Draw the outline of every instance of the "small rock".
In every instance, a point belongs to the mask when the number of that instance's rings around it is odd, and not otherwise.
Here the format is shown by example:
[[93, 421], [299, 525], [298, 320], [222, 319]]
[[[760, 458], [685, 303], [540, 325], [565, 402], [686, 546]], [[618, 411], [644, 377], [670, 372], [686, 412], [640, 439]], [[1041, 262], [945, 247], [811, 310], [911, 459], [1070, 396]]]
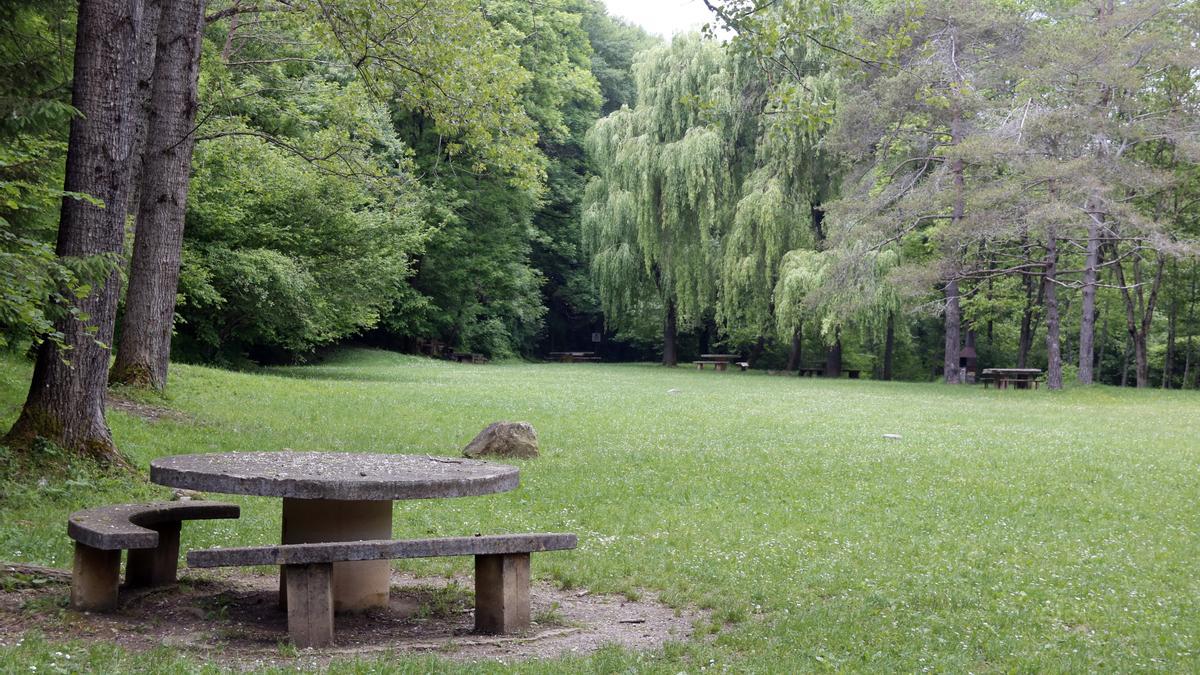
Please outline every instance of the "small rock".
[[883, 434], [883, 438], [893, 440], [898, 440], [902, 439], [902, 436], [898, 434]]
[[537, 434], [531, 424], [523, 422], [496, 422], [485, 428], [468, 444], [463, 453], [465, 457], [473, 458], [488, 456], [528, 458], [539, 457]]
[[171, 501], [184, 501], [203, 500], [205, 497], [204, 493], [192, 490], [178, 488], [173, 490]]

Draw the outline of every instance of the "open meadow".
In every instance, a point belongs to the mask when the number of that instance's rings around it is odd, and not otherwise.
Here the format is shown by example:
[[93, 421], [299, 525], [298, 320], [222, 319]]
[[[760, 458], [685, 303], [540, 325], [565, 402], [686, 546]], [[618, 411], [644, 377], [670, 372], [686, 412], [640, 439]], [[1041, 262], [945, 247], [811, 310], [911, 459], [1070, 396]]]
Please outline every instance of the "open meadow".
[[[1194, 671], [1200, 667], [1200, 402], [1194, 392], [1134, 391], [1101, 386], [1053, 392], [705, 372], [645, 365], [507, 363], [464, 365], [369, 350], [345, 350], [317, 365], [268, 369], [251, 374], [176, 364], [167, 398], [141, 400], [180, 414], [109, 411], [115, 441], [145, 476], [151, 458], [182, 453], [281, 449], [455, 455], [484, 425], [497, 420], [529, 421], [539, 431], [542, 457], [520, 462], [522, 487], [498, 496], [396, 503], [396, 537], [539, 531], [576, 532], [581, 543], [576, 551], [533, 556], [533, 575], [562, 586], [660, 601], [675, 607], [707, 610], [691, 639], [648, 654], [612, 649], [568, 660], [516, 664], [521, 672], [592, 671], [918, 671]], [[71, 560], [65, 517], [82, 507], [170, 496], [169, 489], [82, 469], [43, 480], [8, 476], [0, 488], [0, 561], [68, 568]], [[52, 642], [33, 634], [0, 645], [0, 671], [215, 669], [214, 662], [177, 649], [133, 653], [103, 644]], [[214, 496], [242, 504], [240, 520], [187, 524], [184, 547], [266, 544], [279, 539], [278, 499]], [[441, 654], [333, 661], [348, 670], [504, 669], [499, 663], [461, 663]], [[27, 389], [30, 367], [11, 356], [0, 362], [0, 427], [11, 424]], [[397, 568], [434, 576], [467, 571], [470, 558], [395, 562]], [[72, 613], [55, 605], [30, 607], [28, 612]]]

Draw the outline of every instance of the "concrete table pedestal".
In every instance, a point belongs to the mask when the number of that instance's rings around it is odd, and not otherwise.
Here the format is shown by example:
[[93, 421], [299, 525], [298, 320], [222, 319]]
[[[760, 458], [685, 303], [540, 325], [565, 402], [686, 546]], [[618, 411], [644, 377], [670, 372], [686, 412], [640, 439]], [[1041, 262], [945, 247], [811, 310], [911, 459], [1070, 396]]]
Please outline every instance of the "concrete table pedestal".
[[[342, 541], [387, 540], [392, 538], [392, 504], [391, 500], [365, 501], [292, 499], [287, 497], [283, 501], [281, 544], [296, 544]], [[388, 606], [390, 582], [390, 562], [386, 560], [333, 563], [332, 568], [333, 606], [335, 612], [356, 612]], [[281, 567], [280, 604], [286, 608], [286, 567]]]

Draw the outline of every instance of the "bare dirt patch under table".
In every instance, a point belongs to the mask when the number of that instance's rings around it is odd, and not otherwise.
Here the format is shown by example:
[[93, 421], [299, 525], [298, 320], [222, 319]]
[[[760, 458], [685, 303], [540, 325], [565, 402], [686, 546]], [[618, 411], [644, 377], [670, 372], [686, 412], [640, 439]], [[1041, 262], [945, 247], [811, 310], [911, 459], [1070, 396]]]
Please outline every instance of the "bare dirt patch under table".
[[335, 617], [335, 647], [319, 650], [293, 650], [287, 643], [286, 614], [277, 607], [277, 576], [241, 571], [186, 571], [177, 587], [123, 592], [120, 609], [112, 614], [78, 613], [64, 609], [69, 590], [60, 578], [37, 587], [0, 591], [0, 642], [11, 643], [30, 630], [41, 631], [48, 639], [114, 643], [137, 652], [165, 644], [234, 667], [273, 664], [324, 663], [333, 658], [382, 654], [436, 652], [445, 657], [466, 660], [498, 659], [505, 662], [588, 653], [611, 643], [635, 650], [652, 650], [669, 641], [687, 640], [700, 613], [676, 610], [653, 601], [629, 601], [619, 596], [594, 595], [582, 589], [561, 590], [549, 583], [535, 581], [530, 595], [535, 624], [525, 634], [506, 636], [474, 635], [470, 578], [416, 577], [393, 570], [390, 608]]

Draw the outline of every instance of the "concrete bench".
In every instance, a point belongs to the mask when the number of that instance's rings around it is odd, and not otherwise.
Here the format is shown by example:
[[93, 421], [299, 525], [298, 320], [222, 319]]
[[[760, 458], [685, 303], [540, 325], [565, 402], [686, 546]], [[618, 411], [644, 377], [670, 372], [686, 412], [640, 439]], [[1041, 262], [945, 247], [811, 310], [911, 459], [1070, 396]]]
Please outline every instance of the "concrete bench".
[[76, 512], [68, 518], [68, 535], [75, 543], [71, 590], [71, 607], [84, 611], [111, 611], [117, 604], [122, 549], [129, 551], [126, 569], [126, 587], [144, 587], [170, 584], [176, 581], [181, 525], [184, 520], [237, 518], [240, 514], [239, 506], [233, 504], [201, 501], [188, 501], [105, 506]]
[[702, 360], [693, 361], [699, 370], [703, 370], [705, 365], [712, 365], [716, 371], [726, 371], [730, 362], [724, 361]]
[[501, 634], [522, 631], [530, 626], [530, 553], [535, 552], [573, 549], [578, 545], [575, 534], [516, 534], [410, 540], [379, 540], [280, 545], [263, 547], [208, 549], [189, 551], [187, 558], [190, 567], [203, 568], [234, 566], [280, 565], [285, 571], [289, 636], [296, 647], [317, 647], [333, 644], [333, 624], [332, 567], [337, 562], [475, 555], [475, 630], [480, 633]]

